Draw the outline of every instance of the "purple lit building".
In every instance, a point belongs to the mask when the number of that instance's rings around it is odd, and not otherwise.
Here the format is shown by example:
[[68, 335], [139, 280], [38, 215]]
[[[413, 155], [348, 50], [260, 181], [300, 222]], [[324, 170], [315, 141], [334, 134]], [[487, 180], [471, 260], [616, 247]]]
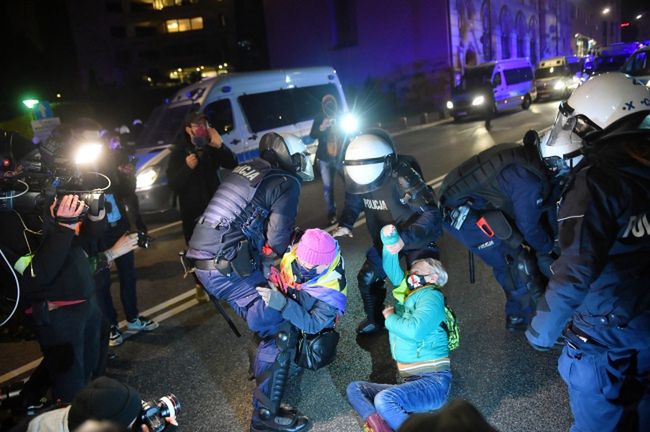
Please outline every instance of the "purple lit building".
[[466, 67], [493, 60], [526, 56], [534, 64], [544, 58], [576, 53], [579, 39], [585, 37], [594, 44], [613, 42], [619, 34], [608, 32], [621, 0], [610, 2], [611, 11], [605, 23], [600, 14], [600, 1], [574, 0], [417, 0], [402, 1], [379, 0], [265, 0], [264, 4], [270, 62], [273, 68], [296, 67], [327, 64], [336, 68], [344, 85], [358, 88], [379, 83], [383, 89], [393, 94], [404, 106], [438, 108], [445, 99], [452, 82], [458, 79]]

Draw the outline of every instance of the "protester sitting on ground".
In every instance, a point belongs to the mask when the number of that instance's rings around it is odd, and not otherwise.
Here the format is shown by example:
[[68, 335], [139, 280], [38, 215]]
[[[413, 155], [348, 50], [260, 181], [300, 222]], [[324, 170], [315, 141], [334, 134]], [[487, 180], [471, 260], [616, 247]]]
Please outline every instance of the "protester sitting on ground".
[[398, 253], [402, 242], [394, 225], [386, 225], [381, 231], [383, 246], [383, 268], [394, 286], [393, 295], [398, 303], [383, 310], [385, 324], [389, 334], [391, 353], [397, 364], [398, 371], [404, 382], [396, 385], [357, 381], [351, 383], [347, 389], [348, 401], [365, 422], [365, 431], [384, 432], [398, 429], [411, 413], [431, 411], [442, 407], [447, 400], [450, 391], [451, 375], [449, 356], [449, 338], [444, 296], [439, 288], [447, 283], [447, 274], [439, 261], [429, 258], [414, 261], [409, 274], [405, 275], [400, 266]]

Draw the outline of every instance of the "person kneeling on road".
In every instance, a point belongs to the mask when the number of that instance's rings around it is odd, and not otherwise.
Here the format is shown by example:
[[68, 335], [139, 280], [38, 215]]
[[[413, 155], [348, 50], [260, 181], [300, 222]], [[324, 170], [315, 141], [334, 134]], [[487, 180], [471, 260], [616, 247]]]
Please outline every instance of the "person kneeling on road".
[[[290, 363], [294, 358], [298, 335], [296, 329], [307, 335], [315, 335], [334, 328], [340, 316], [345, 312], [347, 300], [347, 291], [344, 270], [344, 261], [340, 254], [338, 242], [328, 233], [319, 229], [307, 229], [297, 244], [288, 252], [283, 255], [279, 270], [273, 267], [269, 279], [270, 288], [257, 286], [257, 290], [267, 307], [279, 311], [282, 316], [290, 325], [285, 325], [288, 340], [283, 341], [277, 337], [264, 338], [259, 346], [255, 364], [255, 374], [259, 387], [254, 396], [254, 403], [256, 410], [260, 403], [264, 406], [272, 406], [281, 402], [268, 400], [268, 388], [271, 387], [271, 395], [276, 394], [276, 388], [282, 389], [284, 377], [278, 372], [283, 371], [287, 376]], [[330, 352], [325, 353], [321, 358], [322, 364], [318, 365], [297, 363], [299, 367], [308, 367], [314, 369], [323, 367], [334, 359], [336, 346], [332, 346]], [[269, 430], [258, 428], [254, 420], [252, 430]]]
[[447, 283], [447, 274], [439, 261], [429, 258], [417, 260], [412, 264], [409, 274], [405, 275], [400, 266], [398, 254], [400, 239], [395, 226], [388, 225], [381, 229], [381, 237], [384, 244], [383, 253], [383, 268], [394, 286], [393, 295], [398, 303], [383, 310], [385, 325], [389, 332], [391, 352], [404, 383], [395, 385], [356, 381], [349, 384], [347, 390], [348, 401], [365, 421], [365, 430], [384, 432], [398, 429], [411, 413], [437, 410], [446, 403], [450, 392], [451, 374], [449, 355], [450, 340], [456, 342], [455, 323], [449, 319], [444, 296], [439, 288]]

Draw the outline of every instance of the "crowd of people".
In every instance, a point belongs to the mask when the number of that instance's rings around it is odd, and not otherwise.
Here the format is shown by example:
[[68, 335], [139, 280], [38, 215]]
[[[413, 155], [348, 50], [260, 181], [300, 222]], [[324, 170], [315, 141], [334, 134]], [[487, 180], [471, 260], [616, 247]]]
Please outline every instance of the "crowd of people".
[[[446, 175], [438, 197], [423, 179], [420, 167], [413, 158], [398, 154], [389, 133], [371, 128], [351, 137], [335, 136], [336, 99], [325, 97], [311, 133], [324, 145], [320, 163], [328, 222], [336, 223], [332, 234], [318, 228], [298, 229], [296, 219], [302, 184], [314, 179], [313, 168], [302, 139], [290, 134], [266, 133], [259, 142], [260, 157], [240, 164], [202, 114], [192, 113], [186, 120], [185, 140], [174, 149], [168, 172], [171, 187], [180, 194], [183, 230], [188, 247], [183, 264], [196, 277], [197, 288], [228, 304], [256, 336], [258, 344], [252, 369], [257, 384], [252, 396], [251, 431], [307, 431], [311, 419], [283, 401], [293, 363], [299, 368], [317, 370], [335, 361], [339, 320], [346, 311], [348, 293], [344, 255], [336, 237], [351, 236], [355, 221], [363, 210], [372, 243], [356, 276], [365, 316], [356, 330], [360, 337], [387, 330], [400, 381], [397, 385], [356, 380], [347, 386], [347, 399], [367, 431], [464, 430], [494, 430], [471, 405], [448, 401], [453, 380], [450, 353], [459, 343], [457, 317], [444, 296], [448, 278], [437, 242], [445, 230], [491, 267], [506, 296], [505, 329], [523, 334], [534, 350], [562, 349], [557, 369], [568, 388], [573, 419], [572, 432], [650, 429], [650, 214], [650, 131], [641, 125], [650, 114], [650, 89], [622, 74], [605, 74], [588, 80], [562, 102], [551, 130], [542, 137], [530, 132], [521, 144], [499, 144], [472, 157]], [[94, 215], [75, 194], [65, 195], [46, 209], [46, 214], [28, 218], [16, 211], [0, 211], [1, 227], [12, 226], [0, 243], [25, 285], [27, 312], [44, 354], [38, 389], [49, 386], [55, 399], [72, 404], [68, 411], [50, 415], [54, 422], [72, 418], [88, 389], [100, 384], [126, 392], [118, 383], [104, 382], [101, 358], [116, 339], [115, 312], [107, 292], [107, 263], [117, 262], [128, 327], [152, 331], [158, 324], [139, 315], [136, 304], [132, 252], [137, 243], [127, 234], [130, 203], [127, 170], [118, 169], [105, 200], [113, 204]], [[345, 207], [338, 217], [331, 187], [336, 176], [343, 177], [346, 191]], [[139, 412], [131, 411], [117, 419], [105, 414], [87, 413], [83, 419], [120, 421], [128, 428]], [[95, 127], [74, 126], [58, 139], [67, 142]], [[221, 167], [233, 169], [221, 182], [215, 172]]]

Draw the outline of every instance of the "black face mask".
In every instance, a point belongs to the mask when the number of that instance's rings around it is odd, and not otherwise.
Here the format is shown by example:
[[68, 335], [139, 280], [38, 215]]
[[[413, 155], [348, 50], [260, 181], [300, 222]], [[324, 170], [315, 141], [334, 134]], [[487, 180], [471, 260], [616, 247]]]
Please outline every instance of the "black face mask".
[[292, 261], [292, 270], [297, 282], [302, 283], [309, 281], [318, 276], [318, 270], [316, 266], [310, 269], [307, 269], [301, 266], [297, 261]]
[[429, 284], [426, 280], [425, 276], [413, 274], [410, 274], [407, 278], [407, 285], [410, 290], [412, 290]]

